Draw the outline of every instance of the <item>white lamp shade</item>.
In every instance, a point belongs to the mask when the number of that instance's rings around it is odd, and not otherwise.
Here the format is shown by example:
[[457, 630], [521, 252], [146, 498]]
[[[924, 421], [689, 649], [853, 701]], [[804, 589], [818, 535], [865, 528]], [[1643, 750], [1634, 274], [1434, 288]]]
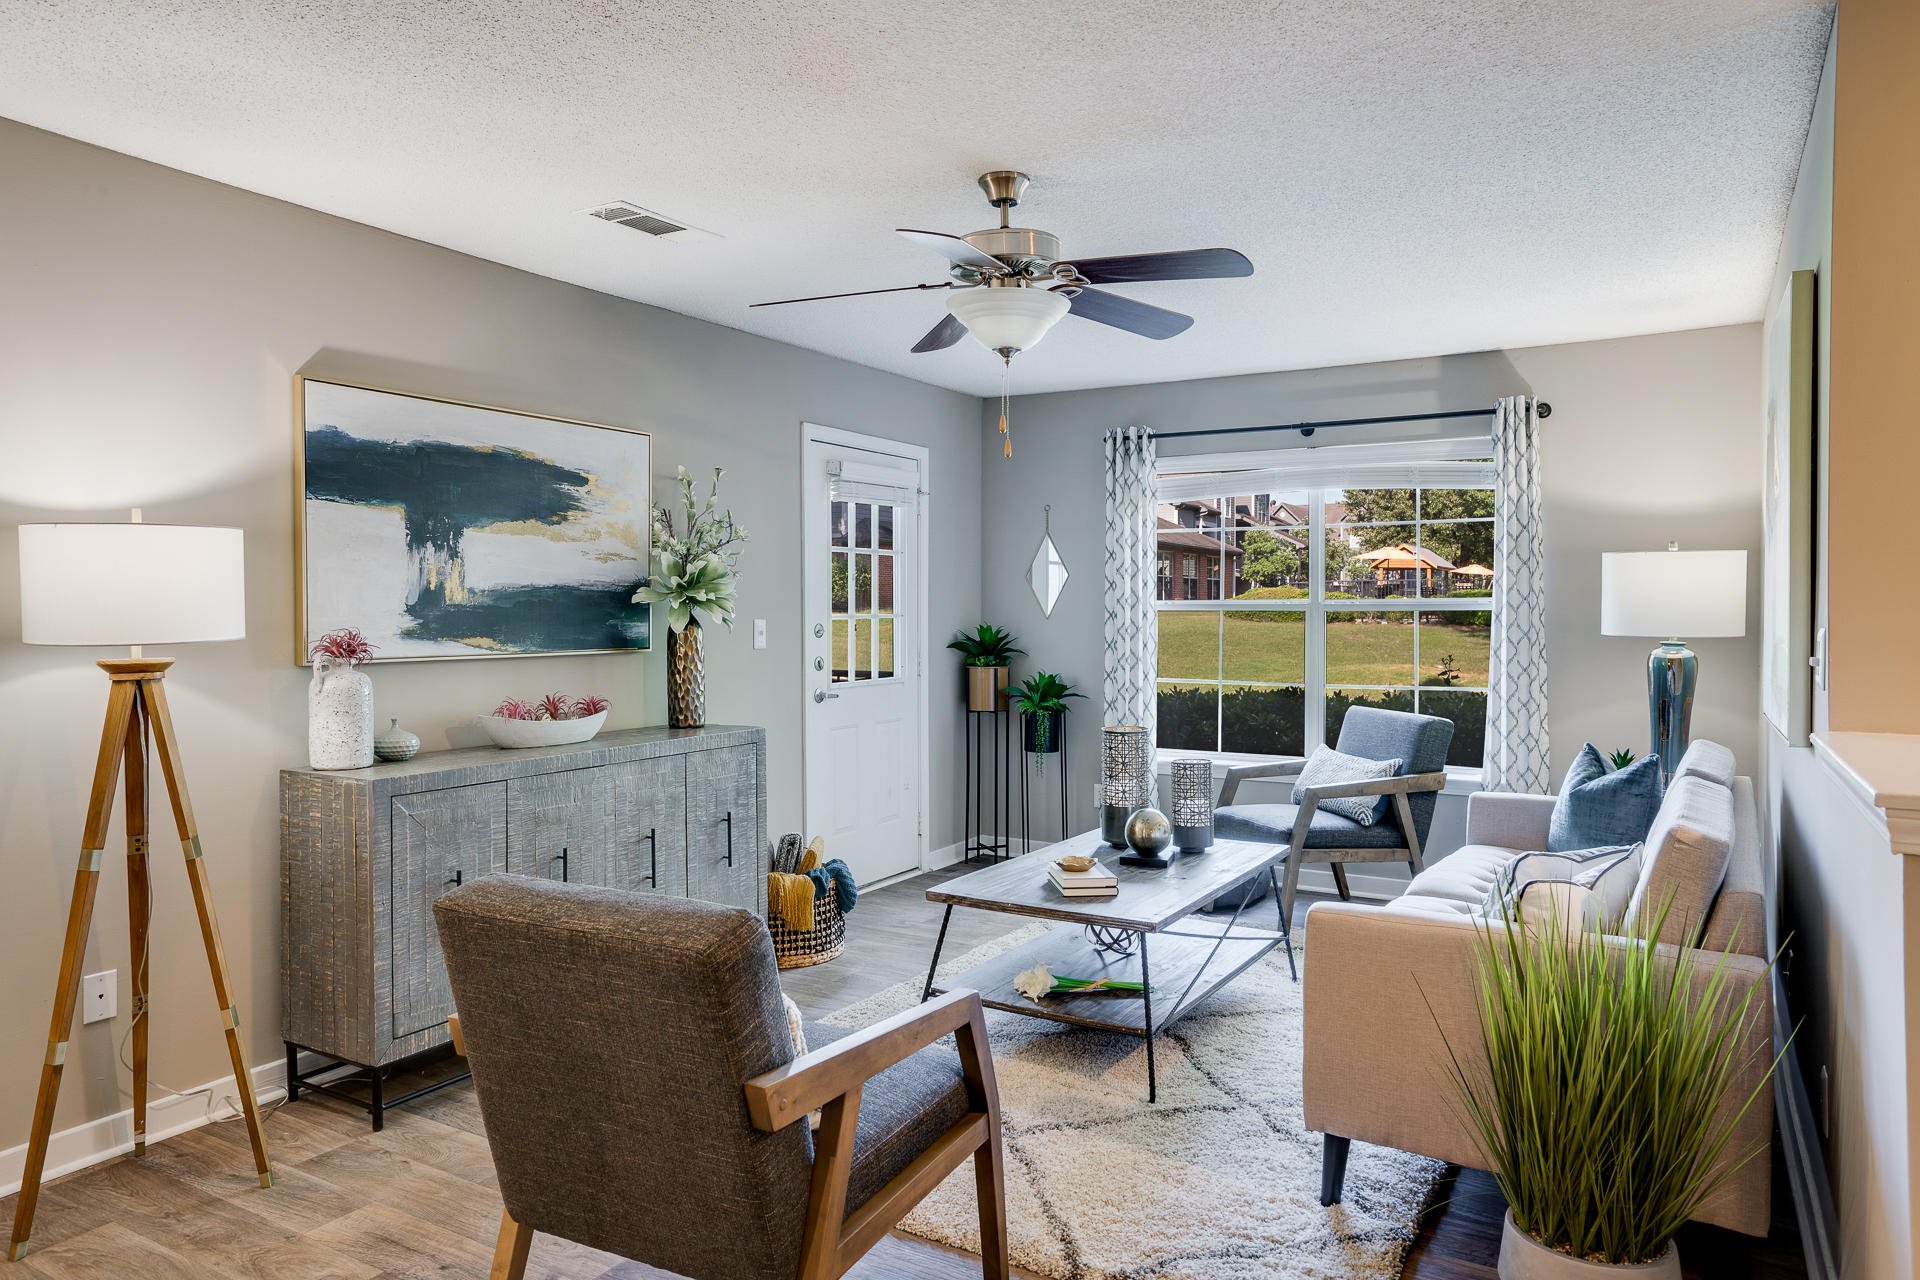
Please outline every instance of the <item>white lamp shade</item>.
[[243, 535], [241, 529], [134, 523], [62, 523], [19, 526], [20, 584], [22, 640], [31, 644], [91, 646], [151, 645], [240, 639], [245, 636]]
[[1709, 551], [1671, 551], [1602, 553], [1602, 635], [1677, 638], [1739, 637], [1745, 634], [1747, 573], [1745, 550]]
[[947, 301], [949, 312], [962, 322], [973, 337], [991, 350], [1010, 349], [1023, 352], [1035, 345], [1070, 309], [1069, 300], [1062, 295], [1037, 288], [1023, 287], [981, 287], [951, 292]]

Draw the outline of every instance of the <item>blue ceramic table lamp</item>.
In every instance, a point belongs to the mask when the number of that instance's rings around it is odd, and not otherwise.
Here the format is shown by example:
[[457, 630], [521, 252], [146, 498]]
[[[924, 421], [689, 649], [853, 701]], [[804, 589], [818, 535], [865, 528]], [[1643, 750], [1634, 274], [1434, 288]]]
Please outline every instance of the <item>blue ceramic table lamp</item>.
[[1747, 572], [1745, 550], [1681, 552], [1673, 542], [1666, 551], [1602, 553], [1602, 634], [1610, 636], [1662, 637], [1649, 659], [1649, 696], [1651, 749], [1660, 756], [1663, 775], [1669, 778], [1687, 747], [1697, 672], [1697, 658], [1681, 638], [1741, 637], [1745, 633]]

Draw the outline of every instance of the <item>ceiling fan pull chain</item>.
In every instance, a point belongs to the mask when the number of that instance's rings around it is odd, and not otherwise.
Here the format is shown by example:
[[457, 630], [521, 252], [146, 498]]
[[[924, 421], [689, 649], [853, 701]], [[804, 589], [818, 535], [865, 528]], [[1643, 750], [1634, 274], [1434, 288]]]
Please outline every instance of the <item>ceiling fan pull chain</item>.
[[1000, 422], [1000, 431], [1004, 438], [1004, 457], [1011, 459], [1011, 441], [1008, 423], [1009, 400], [1008, 385], [1010, 374], [1011, 354], [1003, 354], [1003, 371]]

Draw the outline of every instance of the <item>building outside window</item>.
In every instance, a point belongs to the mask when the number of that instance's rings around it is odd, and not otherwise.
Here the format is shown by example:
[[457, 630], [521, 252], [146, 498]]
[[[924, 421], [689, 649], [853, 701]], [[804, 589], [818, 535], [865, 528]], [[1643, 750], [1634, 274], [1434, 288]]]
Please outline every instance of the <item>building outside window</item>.
[[1160, 576], [1158, 742], [1162, 748], [1259, 755], [1301, 755], [1336, 740], [1347, 708], [1364, 705], [1442, 716], [1456, 723], [1447, 763], [1477, 768], [1483, 761], [1489, 660], [1493, 500], [1491, 488], [1451, 487], [1486, 464], [1447, 463], [1450, 487], [1369, 488], [1322, 487], [1293, 492], [1264, 492], [1161, 504], [1161, 539], [1206, 539], [1219, 549], [1211, 558], [1198, 546], [1183, 555], [1181, 580]]

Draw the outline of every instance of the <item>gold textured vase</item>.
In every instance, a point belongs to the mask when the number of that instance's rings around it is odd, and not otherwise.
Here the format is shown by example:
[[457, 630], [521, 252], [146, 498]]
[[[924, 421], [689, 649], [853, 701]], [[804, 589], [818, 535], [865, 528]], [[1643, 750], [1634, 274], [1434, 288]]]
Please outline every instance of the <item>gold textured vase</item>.
[[669, 727], [694, 728], [703, 726], [705, 717], [704, 699], [703, 639], [698, 621], [690, 620], [680, 632], [668, 631], [668, 705]]

